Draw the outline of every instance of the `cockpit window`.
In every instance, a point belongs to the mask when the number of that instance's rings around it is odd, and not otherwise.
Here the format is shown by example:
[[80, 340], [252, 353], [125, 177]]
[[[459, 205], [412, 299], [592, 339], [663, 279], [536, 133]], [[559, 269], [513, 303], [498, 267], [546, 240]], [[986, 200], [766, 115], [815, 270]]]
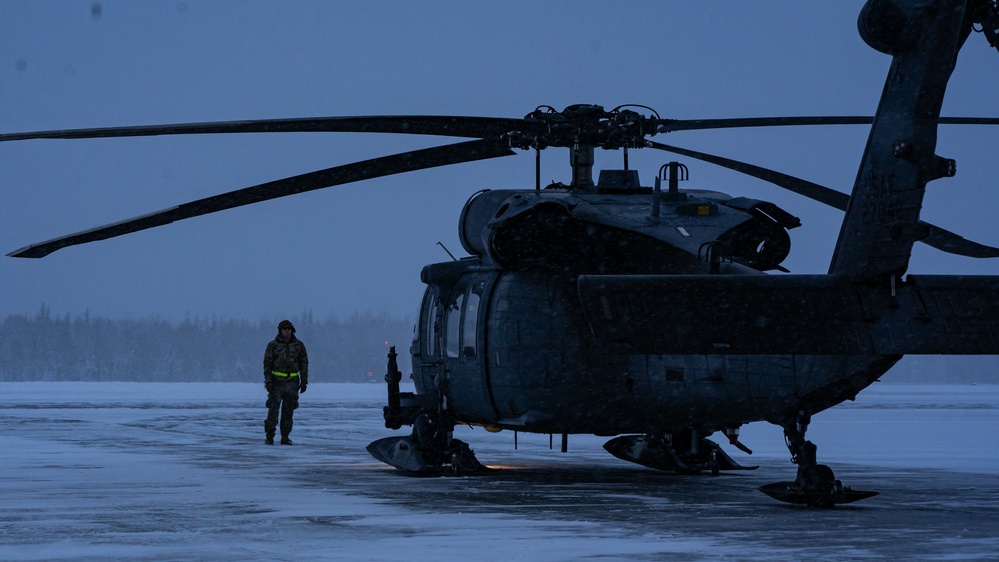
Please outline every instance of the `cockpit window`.
[[421, 334], [423, 350], [428, 358], [432, 358], [436, 356], [438, 352], [437, 345], [440, 331], [439, 320], [439, 314], [440, 302], [434, 291], [428, 291], [426, 296], [427, 306], [422, 307], [427, 311], [427, 315], [423, 318]]

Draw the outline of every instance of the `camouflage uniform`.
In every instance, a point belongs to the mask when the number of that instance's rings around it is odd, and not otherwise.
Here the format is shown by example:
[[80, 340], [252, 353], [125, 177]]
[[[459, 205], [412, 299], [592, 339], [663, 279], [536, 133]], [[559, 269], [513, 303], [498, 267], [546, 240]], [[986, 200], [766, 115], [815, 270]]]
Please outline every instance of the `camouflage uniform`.
[[[267, 443], [272, 444], [275, 432], [278, 427], [280, 415], [281, 444], [292, 444], [288, 438], [293, 426], [293, 412], [298, 406], [299, 391], [305, 393], [308, 382], [308, 358], [305, 344], [295, 337], [295, 331], [290, 321], [284, 319], [279, 325], [278, 334], [266, 347], [263, 363], [265, 386], [268, 392], [267, 406], [268, 414], [264, 424]], [[291, 327], [291, 337], [286, 341], [282, 338], [281, 329], [285, 327]]]

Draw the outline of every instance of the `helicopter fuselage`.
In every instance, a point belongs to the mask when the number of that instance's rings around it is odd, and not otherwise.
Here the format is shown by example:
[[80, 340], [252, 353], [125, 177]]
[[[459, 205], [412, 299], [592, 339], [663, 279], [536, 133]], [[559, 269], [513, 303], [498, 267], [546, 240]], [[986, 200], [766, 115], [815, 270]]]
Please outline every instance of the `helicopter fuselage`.
[[411, 350], [417, 395], [436, 401], [439, 396], [457, 421], [491, 428], [543, 433], [575, 433], [609, 435], [625, 433], [670, 433], [693, 428], [705, 434], [759, 420], [781, 423], [803, 408], [815, 413], [854, 396], [894, 365], [900, 356], [800, 355], [682, 355], [620, 354], [606, 348], [588, 329], [574, 280], [551, 274], [512, 272], [488, 267], [470, 258], [450, 284], [442, 279], [428, 286]]
[[443, 406], [457, 422], [529, 432], [571, 434], [671, 433], [695, 428], [703, 435], [760, 420], [783, 423], [803, 408], [814, 413], [852, 397], [890, 368], [900, 356], [860, 355], [632, 354], [607, 345], [591, 331], [576, 283], [581, 274], [762, 274], [760, 268], [778, 268], [788, 249], [785, 229], [797, 226], [797, 220], [770, 204], [707, 191], [667, 192], [620, 187], [581, 193], [565, 190], [483, 192], [471, 198], [464, 209], [460, 228], [463, 246], [474, 256], [425, 267], [422, 277], [427, 286], [411, 351], [416, 397], [426, 412]]

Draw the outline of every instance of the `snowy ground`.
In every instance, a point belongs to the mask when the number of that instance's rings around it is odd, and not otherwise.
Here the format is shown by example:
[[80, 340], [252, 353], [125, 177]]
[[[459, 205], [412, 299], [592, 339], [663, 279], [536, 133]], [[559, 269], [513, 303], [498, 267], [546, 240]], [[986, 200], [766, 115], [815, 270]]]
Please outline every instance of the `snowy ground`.
[[808, 436], [819, 445], [819, 460], [831, 465], [845, 485], [882, 492], [870, 500], [832, 510], [812, 510], [779, 504], [755, 490], [764, 483], [794, 478], [780, 430], [762, 423], [744, 427], [741, 440], [756, 451], [752, 457], [725, 446], [738, 462], [761, 465], [759, 470], [715, 477], [670, 475], [617, 461], [601, 449], [604, 438], [570, 436], [568, 455], [549, 449], [549, 436], [519, 435], [519, 450], [513, 449], [513, 434], [459, 428], [458, 437], [470, 443], [481, 461], [504, 469], [494, 476], [458, 479], [406, 477], [372, 460], [363, 449], [368, 442], [393, 433], [381, 426], [382, 386], [314, 384], [303, 398], [291, 447], [262, 444], [263, 388], [256, 384], [0, 383], [0, 420], [8, 430], [0, 437], [0, 560], [100, 559], [167, 560], [534, 560], [865, 559], [993, 559], [999, 551], [999, 453], [999, 386], [916, 386], [876, 384], [855, 401], [815, 416]]

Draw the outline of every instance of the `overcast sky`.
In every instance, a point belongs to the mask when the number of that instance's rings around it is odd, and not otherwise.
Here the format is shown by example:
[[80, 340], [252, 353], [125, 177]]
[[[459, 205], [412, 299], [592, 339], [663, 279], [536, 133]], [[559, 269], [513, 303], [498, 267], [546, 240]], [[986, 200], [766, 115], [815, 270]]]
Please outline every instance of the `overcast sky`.
[[[393, 114], [441, 114], [521, 117], [543, 103], [560, 109], [574, 103], [649, 105], [666, 118], [708, 118], [786, 115], [869, 115], [875, 111], [890, 59], [864, 45], [855, 28], [861, 1], [656, 2], [143, 2], [89, 1], [42, 2], [0, 1], [0, 128], [1, 132], [261, 118]], [[449, 259], [437, 242], [460, 254], [456, 222], [465, 199], [482, 188], [533, 188], [533, 154], [418, 172], [319, 191], [194, 219], [116, 239], [65, 249], [40, 260], [0, 258], [0, 317], [13, 313], [35, 314], [43, 302], [56, 314], [178, 318], [215, 315], [251, 319], [292, 315], [309, 308], [321, 317], [369, 311], [413, 315], [423, 289], [418, 277], [422, 265]], [[349, 162], [442, 143], [442, 139], [353, 134], [255, 134], [2, 143], [0, 147], [0, 252], [226, 191]], [[769, 166], [846, 192], [852, 185], [868, 131], [857, 126], [678, 133], [657, 140]], [[982, 127], [946, 127], [936, 152], [957, 159], [959, 176], [930, 184], [922, 218], [981, 242], [999, 245], [995, 161], [999, 130]], [[734, 173], [689, 160], [691, 181], [686, 185], [774, 201], [803, 220], [786, 265], [795, 273], [825, 273], [842, 213]], [[950, 116], [998, 116], [999, 54], [974, 33], [960, 56], [943, 111]], [[953, 257], [919, 246], [909, 272], [999, 274], [999, 264]], [[566, 149], [545, 152], [541, 180], [569, 181]], [[629, 155], [647, 186], [669, 155], [646, 150]], [[620, 152], [598, 152], [598, 167], [620, 167]]]

